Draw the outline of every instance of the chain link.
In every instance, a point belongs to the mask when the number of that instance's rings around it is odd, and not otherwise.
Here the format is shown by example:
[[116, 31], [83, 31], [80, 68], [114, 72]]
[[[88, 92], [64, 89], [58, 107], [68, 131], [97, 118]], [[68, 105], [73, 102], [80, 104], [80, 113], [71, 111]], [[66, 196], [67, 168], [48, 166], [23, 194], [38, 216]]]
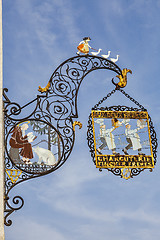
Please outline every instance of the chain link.
[[98, 108], [98, 106], [104, 102], [106, 100], [118, 90], [119, 91], [126, 97], [135, 104], [140, 107], [141, 110], [146, 111], [147, 111], [140, 103], [130, 96], [128, 95], [130, 94], [128, 94], [123, 90], [119, 88], [115, 89], [108, 93], [107, 96], [106, 96], [97, 103], [92, 109], [94, 109], [94, 110]]
[[97, 103], [93, 108], [94, 110], [97, 109], [100, 104], [101, 104], [108, 98], [117, 91], [116, 90], [115, 88], [114, 91], [113, 89], [110, 93], [106, 94], [108, 95], [106, 96]]
[[125, 91], [119, 88], [116, 90], [119, 90], [123, 95], [124, 93], [124, 97], [125, 96], [131, 101], [141, 108], [141, 110], [146, 111], [147, 111], [143, 106], [134, 99], [128, 95]]

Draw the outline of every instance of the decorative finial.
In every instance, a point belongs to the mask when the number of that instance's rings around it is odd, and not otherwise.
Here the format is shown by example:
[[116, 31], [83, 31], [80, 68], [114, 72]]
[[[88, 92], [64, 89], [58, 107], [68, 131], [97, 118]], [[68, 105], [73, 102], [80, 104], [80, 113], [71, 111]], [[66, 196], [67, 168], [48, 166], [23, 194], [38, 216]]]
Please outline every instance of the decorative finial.
[[114, 78], [112, 78], [112, 82], [116, 87], [117, 88], [124, 88], [127, 84], [127, 74], [128, 72], [132, 74], [132, 71], [131, 70], [126, 68], [127, 69], [123, 69], [122, 72], [122, 74], [120, 75], [115, 76], [118, 78], [119, 78], [120, 81], [117, 83], [114, 82]]
[[81, 123], [78, 121], [74, 121], [73, 125], [73, 129], [75, 132], [75, 126], [78, 125], [80, 130], [82, 127], [82, 123]]

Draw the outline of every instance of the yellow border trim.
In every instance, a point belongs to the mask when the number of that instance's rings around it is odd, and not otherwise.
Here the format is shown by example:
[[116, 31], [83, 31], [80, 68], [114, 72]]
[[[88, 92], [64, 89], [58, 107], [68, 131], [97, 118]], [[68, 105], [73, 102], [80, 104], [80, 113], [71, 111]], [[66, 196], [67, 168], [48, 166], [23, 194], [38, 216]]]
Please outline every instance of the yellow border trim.
[[[97, 154], [96, 149], [95, 129], [94, 124], [94, 119], [100, 118], [107, 119], [117, 118], [122, 119], [145, 119], [147, 120], [148, 134], [150, 146], [151, 155], [145, 155], [145, 157], [151, 157], [152, 159], [152, 166], [137, 166], [139, 167], [134, 166], [130, 166], [130, 168], [138, 168], [149, 169], [154, 168], [154, 163], [153, 152], [152, 148], [150, 132], [149, 123], [148, 112], [146, 111], [138, 112], [140, 111], [101, 111], [93, 110], [91, 111], [92, 121], [93, 131], [94, 141], [95, 159], [97, 168], [115, 168], [115, 166], [112, 167], [108, 166], [99, 166], [99, 164], [97, 162], [97, 156], [108, 156], [113, 157], [111, 156], [117, 157], [119, 156], [111, 155], [101, 155]], [[141, 157], [138, 155], [120, 155], [119, 157], [123, 156], [128, 157], [126, 156], [133, 157]], [[129, 167], [127, 166], [116, 166], [116, 168], [126, 169]]]

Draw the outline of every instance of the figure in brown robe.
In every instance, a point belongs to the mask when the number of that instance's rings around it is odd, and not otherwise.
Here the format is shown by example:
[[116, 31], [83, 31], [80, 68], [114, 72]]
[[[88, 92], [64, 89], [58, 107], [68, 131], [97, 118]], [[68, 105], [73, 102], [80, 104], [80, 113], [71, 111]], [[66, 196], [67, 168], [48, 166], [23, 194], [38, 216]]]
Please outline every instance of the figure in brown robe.
[[17, 126], [13, 129], [12, 133], [9, 143], [12, 148], [21, 148], [20, 155], [22, 156], [22, 160], [26, 163], [32, 163], [28, 160], [30, 159], [34, 158], [33, 157], [32, 147], [30, 143], [29, 143], [27, 139], [27, 135], [26, 134], [23, 138], [22, 133], [21, 127]]

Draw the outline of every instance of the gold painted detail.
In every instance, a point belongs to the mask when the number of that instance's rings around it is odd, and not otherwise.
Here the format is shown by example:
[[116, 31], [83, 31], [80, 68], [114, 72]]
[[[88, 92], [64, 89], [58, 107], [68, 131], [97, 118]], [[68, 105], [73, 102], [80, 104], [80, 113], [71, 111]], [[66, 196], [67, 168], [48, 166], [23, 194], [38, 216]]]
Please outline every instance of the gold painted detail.
[[19, 126], [25, 123], [28, 124], [31, 122], [29, 121], [23, 121], [25, 122], [20, 122], [20, 123], [16, 125]]
[[148, 113], [144, 111], [143, 112], [135, 111], [94, 111], [96, 110], [92, 111], [92, 117], [95, 118], [112, 118], [129, 119], [147, 119], [148, 117]]
[[38, 91], [42, 93], [45, 92], [47, 92], [50, 86], [50, 82], [48, 82], [47, 86], [43, 88], [40, 86], [39, 87]]
[[118, 88], [124, 88], [127, 84], [127, 74], [128, 72], [132, 74], [132, 71], [131, 70], [126, 68], [127, 69], [123, 69], [122, 71], [122, 75], [118, 75], [115, 77], [119, 78], [119, 82], [117, 83], [114, 82], [112, 78], [112, 83], [117, 86], [115, 87]]
[[96, 155], [96, 167], [99, 168], [129, 168], [154, 168], [154, 162], [152, 156], [130, 155]]
[[12, 183], [16, 183], [16, 182], [20, 176], [22, 172], [21, 170], [13, 169], [6, 169], [6, 172], [10, 179], [11, 179]]
[[73, 129], [75, 132], [75, 126], [78, 125], [80, 130], [82, 127], [82, 123], [81, 123], [78, 121], [74, 121], [73, 125]]
[[122, 170], [121, 168], [121, 175], [124, 179], [129, 180], [127, 179], [131, 178], [131, 169], [127, 168], [123, 168]]

